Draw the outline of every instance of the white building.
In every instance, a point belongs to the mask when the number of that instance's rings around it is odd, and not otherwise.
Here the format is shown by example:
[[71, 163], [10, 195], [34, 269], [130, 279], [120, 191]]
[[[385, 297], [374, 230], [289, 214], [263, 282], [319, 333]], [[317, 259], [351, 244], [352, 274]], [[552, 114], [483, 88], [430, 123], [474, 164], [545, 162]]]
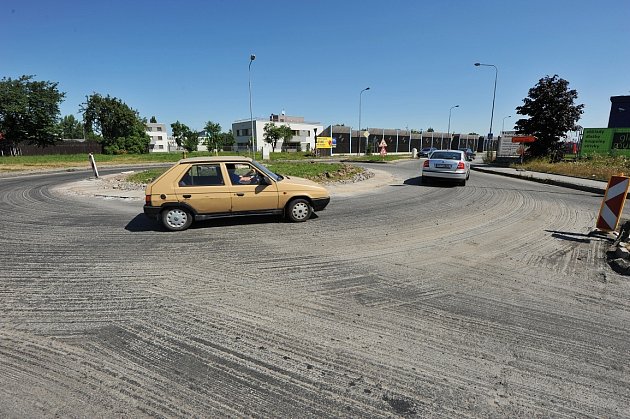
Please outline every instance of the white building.
[[150, 136], [151, 142], [150, 140], [149, 151], [152, 152], [165, 152], [174, 151], [178, 149], [176, 143], [172, 137], [168, 137], [168, 134], [166, 129], [166, 125], [161, 123], [147, 123], [146, 125], [147, 129], [146, 133]]
[[258, 151], [262, 150], [264, 139], [264, 126], [268, 123], [272, 122], [277, 125], [286, 125], [290, 127], [293, 132], [293, 138], [285, 145], [281, 139], [276, 145], [276, 151], [287, 150], [297, 150], [306, 151], [315, 149], [315, 138], [317, 134], [321, 134], [323, 130], [323, 126], [318, 122], [305, 122], [303, 117], [287, 116], [283, 113], [279, 115], [273, 114], [267, 119], [255, 117], [251, 122], [250, 119], [236, 121], [232, 125], [232, 130], [235, 140], [235, 150], [244, 150], [248, 148], [248, 143], [252, 135], [252, 123], [253, 121], [253, 132], [255, 139], [255, 143]]

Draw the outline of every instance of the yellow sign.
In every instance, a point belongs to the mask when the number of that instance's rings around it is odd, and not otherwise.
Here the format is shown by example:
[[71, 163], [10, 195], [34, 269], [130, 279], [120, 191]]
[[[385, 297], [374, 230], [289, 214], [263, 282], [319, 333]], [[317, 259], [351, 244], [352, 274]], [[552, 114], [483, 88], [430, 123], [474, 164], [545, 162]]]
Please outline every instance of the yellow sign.
[[332, 148], [332, 137], [317, 137], [317, 139], [316, 148], [321, 149]]

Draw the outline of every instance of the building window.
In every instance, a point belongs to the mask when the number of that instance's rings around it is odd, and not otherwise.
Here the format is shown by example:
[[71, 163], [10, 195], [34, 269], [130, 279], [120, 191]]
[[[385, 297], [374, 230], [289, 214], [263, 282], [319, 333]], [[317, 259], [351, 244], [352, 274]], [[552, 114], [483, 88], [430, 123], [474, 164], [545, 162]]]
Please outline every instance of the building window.
[[147, 127], [148, 132], [151, 132], [152, 131], [152, 127]]
[[162, 144], [160, 144], [159, 146], [158, 144], [158, 149], [162, 150], [164, 148]]
[[162, 131], [162, 127], [158, 126], [157, 129], [158, 132], [161, 132]]

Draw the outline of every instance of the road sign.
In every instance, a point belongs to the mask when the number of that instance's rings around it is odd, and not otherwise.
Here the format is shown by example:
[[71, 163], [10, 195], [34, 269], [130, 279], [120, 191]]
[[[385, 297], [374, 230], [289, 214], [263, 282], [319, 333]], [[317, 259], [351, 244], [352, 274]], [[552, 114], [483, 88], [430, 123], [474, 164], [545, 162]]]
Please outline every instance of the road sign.
[[605, 195], [601, 205], [599, 214], [596, 225], [596, 228], [606, 231], [614, 231], [617, 227], [626, 199], [626, 197], [630, 184], [630, 178], [625, 176], [612, 176], [609, 181]]
[[384, 157], [387, 153], [386, 149], [385, 147], [381, 147], [380, 154], [380, 155]]
[[369, 131], [365, 131], [363, 134], [364, 137], [367, 138], [368, 138], [370, 134]]
[[387, 144], [385, 140], [383, 138], [379, 144], [379, 147], [387, 147]]

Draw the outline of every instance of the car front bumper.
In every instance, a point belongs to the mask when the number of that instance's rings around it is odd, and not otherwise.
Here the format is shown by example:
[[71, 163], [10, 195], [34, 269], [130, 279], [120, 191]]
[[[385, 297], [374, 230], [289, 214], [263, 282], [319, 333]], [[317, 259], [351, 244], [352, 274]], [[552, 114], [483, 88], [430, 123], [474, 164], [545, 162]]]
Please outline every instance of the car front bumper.
[[329, 203], [330, 201], [330, 197], [325, 197], [327, 198], [320, 198], [312, 199], [312, 205], [314, 210], [316, 211], [320, 211], [324, 210]]

